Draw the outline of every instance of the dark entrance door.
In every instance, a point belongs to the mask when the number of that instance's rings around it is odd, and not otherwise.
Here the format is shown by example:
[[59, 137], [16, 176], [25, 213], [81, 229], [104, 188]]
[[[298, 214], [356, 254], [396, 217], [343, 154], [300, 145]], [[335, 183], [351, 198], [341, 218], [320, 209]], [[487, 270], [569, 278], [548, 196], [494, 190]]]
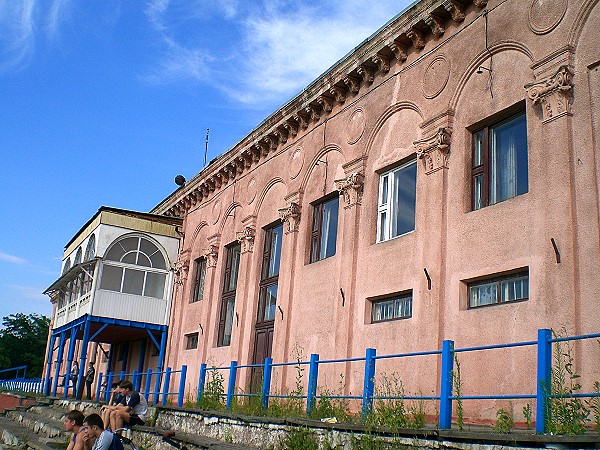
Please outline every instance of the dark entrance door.
[[[281, 244], [283, 232], [283, 228], [280, 223], [265, 230], [265, 241], [264, 245], [256, 324], [255, 325], [255, 333], [253, 357], [253, 364], [263, 364], [266, 357], [271, 357], [272, 351], [275, 318], [277, 305], [277, 298], [278, 280], [281, 252]], [[256, 368], [252, 371], [251, 390], [255, 393], [260, 392], [263, 372], [262, 368]]]

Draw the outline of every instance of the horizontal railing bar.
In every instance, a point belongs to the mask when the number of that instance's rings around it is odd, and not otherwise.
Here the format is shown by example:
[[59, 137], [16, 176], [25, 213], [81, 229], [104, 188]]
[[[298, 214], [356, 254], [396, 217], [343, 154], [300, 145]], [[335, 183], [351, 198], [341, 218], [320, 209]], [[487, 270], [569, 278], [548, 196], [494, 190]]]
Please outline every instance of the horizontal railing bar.
[[309, 365], [311, 363], [308, 361], [296, 361], [294, 362], [274, 363], [273, 362], [272, 367], [291, 366], [305, 365]]
[[528, 341], [524, 342], [513, 343], [489, 345], [485, 346], [469, 347], [454, 349], [454, 353], [485, 350], [494, 349], [506, 348], [528, 346], [532, 346], [537, 345], [537, 341]]
[[550, 339], [549, 342], [560, 342], [576, 340], [592, 339], [596, 338], [600, 338], [600, 333], [596, 333], [594, 334], [590, 334], [574, 336], [566, 337], [559, 337]]
[[388, 400], [438, 400], [441, 398], [438, 396], [373, 396], [373, 399]]
[[382, 355], [378, 355], [373, 357], [373, 359], [382, 359], [397, 358], [406, 357], [421, 356], [438, 355], [442, 353], [440, 350], [436, 350], [432, 351], [415, 352], [400, 354]]
[[365, 357], [358, 357], [354, 358], [335, 359], [325, 360], [319, 360], [319, 364], [330, 363], [352, 362], [361, 361], [365, 361]]
[[452, 396], [451, 398], [454, 400], [476, 400], [499, 399], [532, 399], [536, 398], [536, 394], [507, 394], [503, 395], [472, 395]]

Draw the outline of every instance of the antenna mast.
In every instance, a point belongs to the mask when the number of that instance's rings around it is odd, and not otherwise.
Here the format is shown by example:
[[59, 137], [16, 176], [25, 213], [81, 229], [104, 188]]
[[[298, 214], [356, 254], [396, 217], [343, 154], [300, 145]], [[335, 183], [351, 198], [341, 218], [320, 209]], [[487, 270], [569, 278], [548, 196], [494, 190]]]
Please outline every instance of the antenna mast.
[[204, 166], [206, 166], [207, 161], [207, 157], [209, 138], [209, 130], [207, 127], [206, 134], [205, 145], [204, 162]]

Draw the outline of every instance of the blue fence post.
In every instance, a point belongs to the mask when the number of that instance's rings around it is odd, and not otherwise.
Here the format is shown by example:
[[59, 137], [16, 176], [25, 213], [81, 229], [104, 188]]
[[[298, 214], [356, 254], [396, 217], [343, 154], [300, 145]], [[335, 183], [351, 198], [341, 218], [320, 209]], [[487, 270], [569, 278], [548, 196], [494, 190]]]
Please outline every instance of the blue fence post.
[[319, 354], [311, 354], [309, 366], [309, 373], [307, 393], [307, 403], [306, 410], [309, 415], [313, 413], [315, 407], [317, 391], [318, 370], [319, 358]]
[[187, 372], [187, 366], [182, 364], [180, 378], [179, 383], [178, 404], [177, 402], [178, 407], [182, 407], [183, 405], [185, 389], [186, 378]]
[[163, 372], [161, 372], [157, 367], [156, 377], [155, 390], [154, 395], [154, 399], [153, 403], [158, 406], [159, 400], [159, 396], [161, 388], [160, 383], [161, 376]]
[[375, 362], [376, 350], [372, 348], [367, 348], [366, 350], [363, 393], [362, 402], [362, 414], [363, 418], [372, 411], [374, 390], [375, 366]]
[[265, 358], [263, 374], [263, 382], [261, 394], [261, 404], [263, 411], [267, 409], [269, 404], [270, 389], [272, 373], [272, 366], [273, 362], [271, 357]]
[[138, 378], [138, 374], [137, 370], [134, 370], [133, 373], [132, 378], [132, 382], [134, 389], [134, 391], [140, 391], [139, 387]]
[[538, 329], [537, 356], [537, 382], [536, 405], [536, 433], [545, 433], [547, 413], [549, 397], [551, 393], [551, 375], [552, 353], [552, 331], [549, 329]]
[[207, 369], [207, 365], [206, 363], [202, 363], [200, 367], [200, 371], [198, 384], [197, 397], [197, 402], [200, 403], [202, 398], [203, 393], [205, 384]]
[[166, 406], [167, 402], [167, 399], [169, 391], [171, 372], [171, 368], [167, 366], [165, 377], [163, 390], [162, 405], [162, 406]]
[[439, 414], [439, 429], [451, 429], [452, 409], [453, 375], [454, 351], [454, 341], [450, 340], [444, 340], [442, 344], [441, 364], [440, 385]]
[[113, 372], [109, 372], [108, 374], [107, 383], [107, 387], [105, 393], [105, 400], [107, 403], [110, 399], [111, 385], [112, 387], [113, 379], [114, 375]]
[[235, 387], [237, 371], [237, 365], [238, 365], [237, 361], [231, 361], [229, 377], [229, 381], [227, 389], [226, 406], [226, 410], [230, 410], [231, 404], [232, 399], [235, 392]]
[[96, 393], [95, 400], [96, 402], [100, 401], [100, 394], [102, 385], [103, 375], [104, 377], [103, 373], [99, 373], [98, 379], [97, 382]]
[[151, 379], [152, 375], [152, 371], [149, 367], [146, 377], [145, 389], [144, 393], [147, 399], [150, 399]]

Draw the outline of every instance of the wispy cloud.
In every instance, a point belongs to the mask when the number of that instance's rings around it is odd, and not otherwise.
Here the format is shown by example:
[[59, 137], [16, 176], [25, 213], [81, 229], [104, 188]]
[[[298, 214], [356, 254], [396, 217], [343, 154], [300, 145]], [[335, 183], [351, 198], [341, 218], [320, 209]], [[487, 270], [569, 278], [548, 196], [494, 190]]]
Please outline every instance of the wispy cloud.
[[47, 15], [47, 26], [48, 32], [50, 36], [55, 36], [59, 30], [60, 26], [64, 21], [68, 14], [69, 9], [71, 0], [52, 0], [49, 11]]
[[0, 0], [0, 69], [4, 69], [21, 66], [27, 63], [33, 52], [35, 47], [34, 30], [34, 18], [33, 16], [36, 0], [25, 0], [21, 1], [5, 0]]
[[12, 255], [1, 252], [0, 253], [0, 261], [8, 262], [9, 263], [13, 264], [22, 265], [28, 262], [24, 259], [17, 256]]
[[17, 295], [24, 299], [30, 300], [45, 301], [49, 301], [49, 297], [43, 294], [42, 293], [44, 289], [39, 287], [22, 285], [8, 285], [8, 288], [13, 290], [17, 292]]
[[[294, 94], [333, 64], [411, 2], [406, 1], [380, 0], [374, 4], [365, 0], [348, 0], [333, 7], [330, 3], [277, 0], [243, 4], [235, 0], [213, 2], [212, 8], [180, 0], [152, 0], [147, 3], [146, 16], [163, 41], [163, 57], [147, 79], [153, 82], [170, 82], [185, 78], [212, 85], [225, 92], [235, 101], [251, 104], [285, 98]], [[182, 23], [198, 21], [202, 15], [211, 15], [222, 22], [224, 27], [219, 33], [231, 36], [226, 40], [195, 42], [176, 38], [176, 30]]]
[[71, 0], [54, 0], [50, 2], [42, 0], [0, 0], [0, 70], [19, 69], [27, 65], [35, 53], [36, 45], [40, 30], [45, 30], [49, 37], [55, 37], [67, 14]]

